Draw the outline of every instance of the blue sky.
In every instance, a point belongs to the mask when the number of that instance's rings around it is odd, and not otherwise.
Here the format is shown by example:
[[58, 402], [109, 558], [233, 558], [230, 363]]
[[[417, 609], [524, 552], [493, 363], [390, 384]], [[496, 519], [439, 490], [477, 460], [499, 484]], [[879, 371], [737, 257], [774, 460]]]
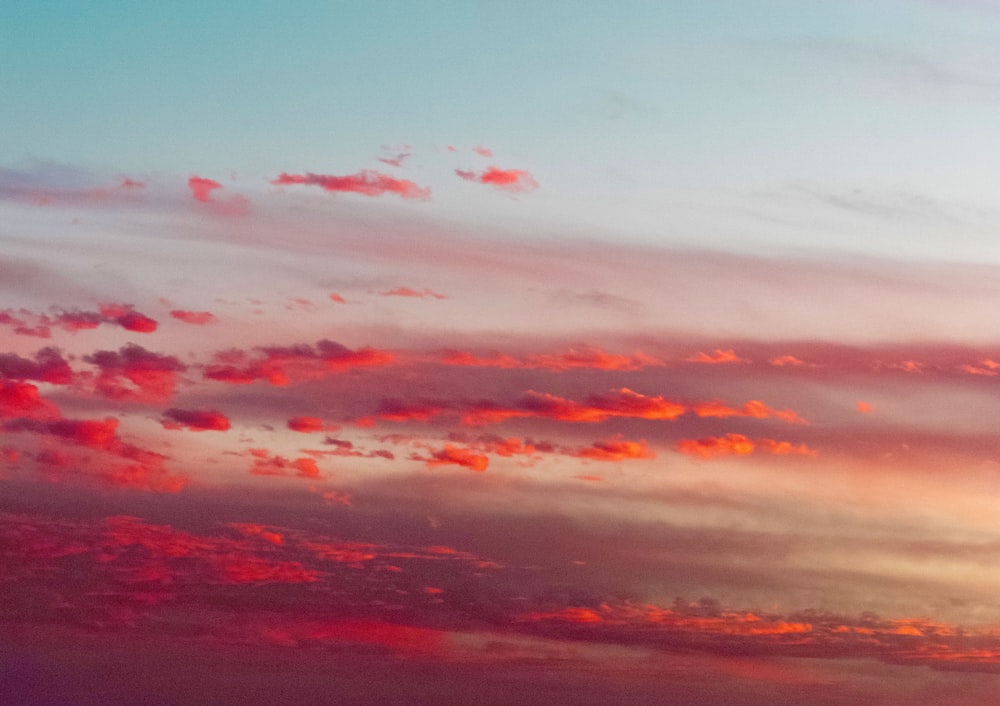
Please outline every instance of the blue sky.
[[[8, 165], [27, 159], [50, 160], [115, 172], [236, 174], [259, 183], [275, 169], [352, 171], [368, 163], [381, 144], [408, 144], [425, 152], [420, 169], [439, 176], [443, 165], [429, 155], [450, 145], [490, 144], [504, 158], [526, 162], [547, 187], [547, 195], [528, 207], [556, 223], [657, 242], [775, 248], [827, 247], [929, 257], [1000, 257], [975, 237], [983, 216], [964, 212], [988, 209], [1000, 151], [992, 117], [1000, 92], [996, 79], [998, 14], [988, 3], [907, 2], [532, 3], [241, 3], [175, 3], [142, 7], [129, 3], [7, 3], [0, 13], [3, 107], [0, 158]], [[902, 210], [919, 233], [905, 246], [877, 216], [879, 209]], [[872, 226], [883, 238], [853, 238], [851, 207], [875, 212]], [[938, 222], [952, 209], [972, 233], [958, 239], [944, 235]], [[784, 230], [752, 216], [791, 222]], [[435, 208], [463, 210], [442, 200]]]

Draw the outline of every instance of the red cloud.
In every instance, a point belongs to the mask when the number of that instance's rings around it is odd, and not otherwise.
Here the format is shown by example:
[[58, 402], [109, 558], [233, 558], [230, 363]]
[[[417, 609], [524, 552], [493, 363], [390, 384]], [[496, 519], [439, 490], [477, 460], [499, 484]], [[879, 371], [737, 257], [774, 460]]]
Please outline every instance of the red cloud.
[[[73, 462], [72, 469], [84, 475], [96, 478], [111, 486], [125, 487], [164, 492], [178, 492], [187, 484], [187, 477], [180, 474], [169, 474], [164, 467], [165, 456], [122, 441], [117, 432], [118, 420], [112, 416], [102, 420], [78, 419], [34, 420], [23, 418], [8, 421], [3, 428], [7, 431], [18, 432], [29, 431], [85, 448], [105, 452], [120, 460], [114, 461], [101, 460], [93, 461], [85, 458], [71, 459], [63, 453], [62, 458]], [[66, 465], [58, 457], [49, 455], [57, 465]], [[37, 459], [42, 462], [48, 461], [43, 452]]]
[[229, 526], [234, 528], [246, 535], [251, 536], [256, 536], [272, 544], [279, 546], [284, 543], [283, 537], [280, 533], [271, 531], [267, 528], [261, 525], [250, 523], [230, 523]]
[[212, 430], [217, 431], [226, 431], [230, 429], [230, 420], [220, 412], [213, 410], [187, 410], [172, 408], [163, 413], [166, 419], [160, 421], [166, 429], [180, 429], [184, 428], [194, 431]]
[[649, 449], [644, 439], [637, 442], [628, 441], [618, 437], [611, 440], [600, 442], [595, 442], [592, 446], [581, 449], [573, 454], [579, 457], [597, 461], [618, 462], [633, 459], [645, 459], [654, 458], [655, 454]]
[[273, 455], [264, 449], [249, 449], [253, 459], [253, 464], [250, 470], [253, 475], [276, 476], [294, 476], [303, 478], [316, 479], [321, 478], [319, 468], [314, 458], [302, 457], [291, 460], [277, 455]]
[[748, 360], [738, 357], [733, 349], [715, 349], [711, 354], [701, 352], [686, 359], [687, 362], [703, 363], [708, 364], [722, 364], [748, 362]]
[[369, 196], [377, 196], [387, 193], [394, 193], [404, 198], [423, 199], [429, 198], [431, 189], [420, 187], [410, 180], [399, 179], [371, 170], [364, 170], [355, 174], [342, 176], [316, 174], [312, 173], [298, 174], [283, 173], [270, 183], [277, 185], [293, 185], [298, 184], [319, 186], [325, 190], [332, 192], [351, 192]]
[[176, 357], [153, 353], [135, 344], [129, 343], [118, 351], [99, 351], [83, 359], [97, 366], [100, 370], [96, 383], [97, 390], [107, 397], [114, 399], [133, 399], [143, 401], [162, 401], [171, 397], [175, 391], [177, 374], [186, 368]]
[[212, 191], [223, 188], [221, 183], [211, 179], [195, 176], [191, 176], [188, 181], [188, 185], [195, 200], [206, 203], [212, 201]]
[[234, 350], [217, 354], [215, 363], [206, 366], [204, 373], [205, 378], [233, 384], [246, 384], [265, 379], [273, 385], [287, 385], [294, 378], [298, 380], [315, 379], [328, 373], [342, 371], [356, 367], [367, 367], [388, 365], [396, 361], [393, 354], [368, 347], [352, 350], [338, 343], [325, 339], [317, 342], [315, 346], [304, 344], [288, 347], [261, 347], [256, 349], [260, 354], [252, 360], [242, 351]]
[[495, 166], [491, 166], [478, 174], [470, 170], [455, 169], [456, 175], [465, 180], [490, 185], [510, 191], [519, 192], [530, 191], [538, 187], [538, 183], [528, 171], [516, 169], [501, 169]]
[[34, 361], [24, 358], [12, 353], [0, 354], [0, 377], [11, 379], [24, 380], [28, 379], [55, 384], [69, 384], [73, 378], [73, 373], [67, 362], [56, 348], [48, 347], [40, 350], [36, 353]]
[[147, 333], [155, 331], [158, 325], [156, 321], [138, 312], [130, 310], [116, 319], [117, 323], [127, 330], [138, 332]]
[[52, 403], [40, 396], [37, 387], [29, 383], [0, 380], [0, 417], [8, 419], [24, 418], [31, 419], [52, 419], [60, 416], [58, 408]]
[[394, 289], [380, 292], [377, 293], [383, 296], [394, 296], [399, 297], [422, 298], [429, 297], [439, 299], [447, 299], [446, 295], [441, 294], [429, 289], [417, 290], [407, 287], [399, 287]]
[[417, 460], [424, 460], [429, 468], [444, 465], [458, 465], [480, 473], [487, 469], [489, 461], [487, 456], [475, 453], [466, 448], [446, 444], [443, 449], [432, 452], [431, 457], [426, 459], [421, 458]]
[[213, 313], [207, 312], [200, 312], [181, 310], [171, 310], [170, 313], [172, 317], [186, 323], [197, 325], [203, 325], [215, 322], [217, 320]]
[[305, 433], [324, 431], [325, 425], [322, 419], [315, 417], [300, 416], [289, 419], [287, 423], [288, 428], [294, 431]]
[[330, 293], [329, 298], [336, 303], [345, 304], [346, 300], [340, 295], [336, 293]]

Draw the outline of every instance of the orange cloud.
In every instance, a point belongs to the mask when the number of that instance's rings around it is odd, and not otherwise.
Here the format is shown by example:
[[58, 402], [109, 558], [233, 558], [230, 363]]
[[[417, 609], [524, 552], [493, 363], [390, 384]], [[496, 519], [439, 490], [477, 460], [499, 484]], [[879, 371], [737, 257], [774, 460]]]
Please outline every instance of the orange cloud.
[[164, 414], [165, 419], [160, 422], [166, 429], [188, 429], [194, 431], [212, 430], [217, 431], [226, 431], [230, 429], [230, 420], [220, 412], [213, 410], [186, 410], [173, 408], [167, 410]]
[[694, 439], [682, 439], [676, 444], [679, 452], [704, 458], [712, 458], [729, 455], [736, 456], [743, 456], [751, 454], [758, 450], [777, 455], [793, 455], [816, 456], [817, 452], [804, 444], [795, 445], [787, 441], [779, 441], [771, 439], [762, 439], [755, 441], [742, 434], [729, 433], [723, 436]]
[[749, 362], [748, 360], [739, 357], [733, 349], [716, 349], [711, 353], [699, 352], [699, 353], [686, 359], [687, 362], [710, 364], [725, 364]]
[[399, 179], [371, 170], [364, 170], [354, 174], [341, 176], [316, 174], [312, 173], [298, 174], [283, 173], [270, 182], [275, 185], [316, 185], [329, 192], [352, 192], [372, 197], [388, 193], [394, 193], [404, 198], [415, 199], [426, 199], [430, 197], [430, 189], [421, 187], [409, 180]]
[[716, 401], [695, 404], [693, 410], [698, 417], [718, 418], [739, 417], [747, 417], [759, 419], [776, 418], [791, 424], [807, 424], [809, 423], [792, 410], [776, 410], [769, 407], [759, 400], [750, 400], [741, 408], [737, 409]]
[[859, 400], [856, 404], [857, 411], [861, 413], [867, 413], [871, 412], [873, 408], [872, 405], [864, 401]]
[[216, 322], [217, 320], [213, 313], [205, 311], [200, 312], [181, 310], [170, 310], [171, 317], [190, 324], [197, 325], [203, 325]]
[[655, 454], [649, 449], [644, 439], [636, 442], [624, 440], [620, 436], [613, 439], [595, 443], [578, 451], [574, 455], [578, 457], [597, 461], [612, 462], [620, 462], [625, 460], [654, 458]]
[[581, 403], [551, 395], [530, 391], [518, 401], [520, 409], [534, 416], [542, 416], [564, 421], [589, 422], [601, 422], [612, 417], [635, 418], [654, 420], [672, 420], [682, 415], [686, 410], [684, 405], [666, 399], [661, 396], [646, 396], [626, 388], [621, 388], [604, 395], [591, 395]]
[[677, 442], [677, 449], [682, 453], [697, 456], [701, 458], [712, 458], [725, 455], [748, 455], [753, 453], [755, 446], [754, 442], [742, 434], [735, 434], [731, 433], [720, 437], [708, 437], [697, 439], [683, 439]]
[[455, 169], [456, 175], [465, 180], [489, 185], [513, 192], [526, 192], [538, 188], [538, 183], [528, 171], [517, 169], [502, 169], [495, 166], [491, 166], [479, 173], [469, 170]]
[[809, 447], [803, 443], [796, 445], [786, 441], [779, 441], [765, 438], [759, 441], [759, 448], [775, 455], [793, 455], [814, 456], [819, 455], [817, 451]]
[[416, 458], [416, 460], [424, 460], [428, 467], [435, 467], [443, 465], [458, 465], [480, 473], [487, 469], [489, 461], [487, 456], [475, 453], [466, 448], [446, 444], [444, 448], [433, 452], [430, 458]]

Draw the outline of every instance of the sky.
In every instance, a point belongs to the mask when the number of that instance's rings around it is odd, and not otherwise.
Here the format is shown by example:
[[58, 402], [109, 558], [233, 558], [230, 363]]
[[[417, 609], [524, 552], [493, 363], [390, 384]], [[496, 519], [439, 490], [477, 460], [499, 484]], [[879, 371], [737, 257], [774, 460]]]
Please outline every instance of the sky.
[[996, 498], [1000, 490], [1000, 338], [993, 326], [1000, 301], [1000, 132], [1000, 1], [968, 0], [617, 2], [179, 2], [152, 4], [42, 0], [0, 3], [0, 565], [0, 699], [23, 704], [663, 704], [968, 704], [1000, 699], [1000, 534]]

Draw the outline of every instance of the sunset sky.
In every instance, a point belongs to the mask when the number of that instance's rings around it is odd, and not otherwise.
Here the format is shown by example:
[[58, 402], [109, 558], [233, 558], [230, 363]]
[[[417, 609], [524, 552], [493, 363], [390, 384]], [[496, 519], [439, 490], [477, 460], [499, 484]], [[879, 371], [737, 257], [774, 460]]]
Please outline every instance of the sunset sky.
[[0, 701], [51, 706], [125, 704], [966, 704], [1000, 700], [1000, 331], [1000, 128], [1000, 0], [785, 0], [678, 2], [165, 2], [0, 2], [0, 585]]

